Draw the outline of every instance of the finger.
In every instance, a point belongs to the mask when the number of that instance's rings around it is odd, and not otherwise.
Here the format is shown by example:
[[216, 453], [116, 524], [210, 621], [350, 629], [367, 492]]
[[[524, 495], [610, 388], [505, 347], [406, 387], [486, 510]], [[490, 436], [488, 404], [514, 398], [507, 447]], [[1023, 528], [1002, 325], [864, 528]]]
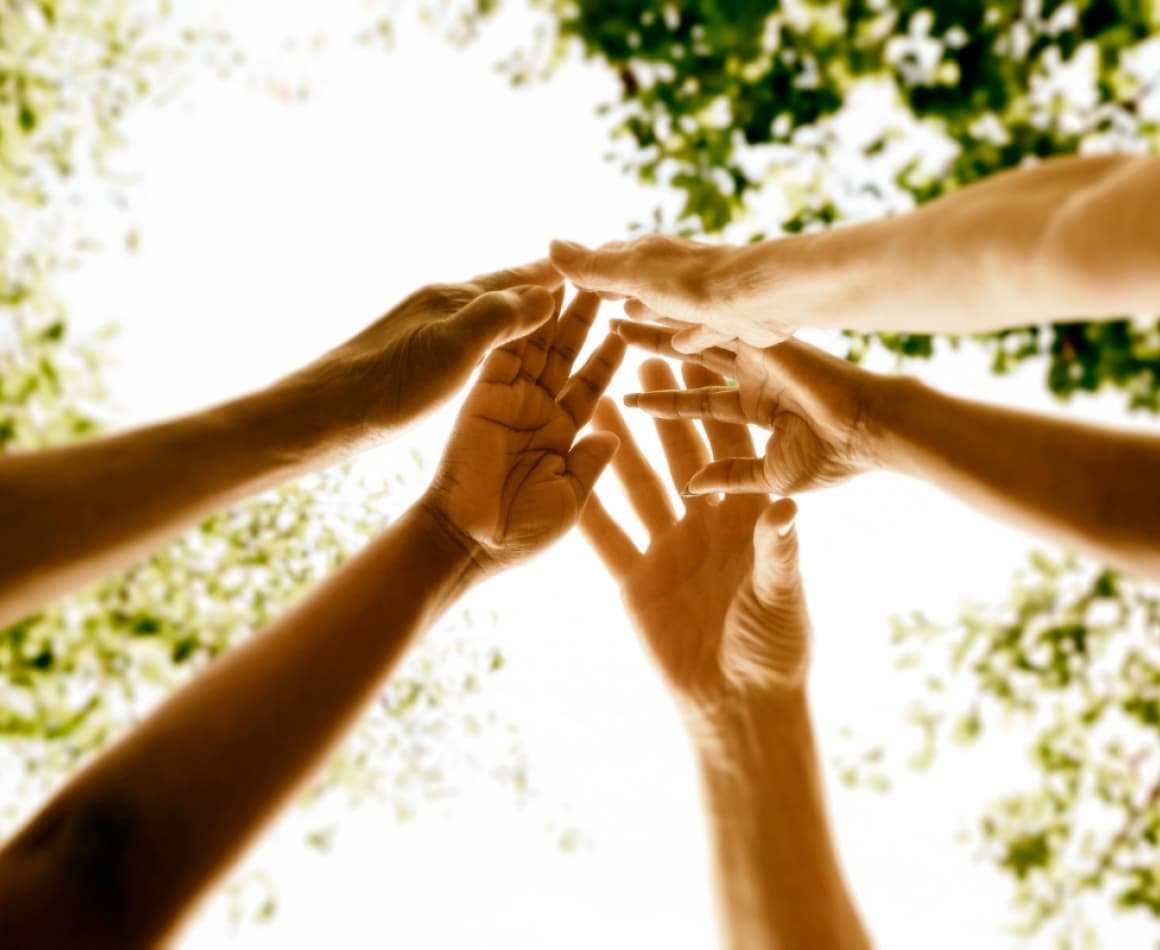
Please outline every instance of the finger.
[[717, 460], [705, 466], [693, 475], [685, 489], [685, 494], [696, 495], [723, 493], [768, 493], [772, 490], [767, 480], [764, 468], [764, 460], [760, 458], [731, 458]]
[[536, 381], [546, 366], [551, 348], [558, 330], [558, 310], [555, 306], [555, 295], [553, 295], [553, 317], [541, 324], [534, 332], [527, 336], [523, 352], [521, 373], [530, 380]]
[[539, 286], [523, 286], [509, 290], [484, 293], [460, 310], [448, 324], [449, 332], [453, 333], [456, 344], [479, 359], [489, 350], [518, 339], [544, 325], [554, 312], [554, 301], [551, 293]]
[[595, 251], [574, 242], [552, 241], [550, 247], [550, 259], [554, 267], [579, 286], [591, 291], [616, 294], [622, 296], [632, 296], [636, 281], [630, 258], [629, 245], [623, 242], [602, 247], [599, 251]]
[[703, 325], [698, 325], [675, 332], [670, 342], [673, 349], [682, 354], [691, 354], [715, 347], [727, 345], [734, 341], [734, 337]]
[[748, 422], [742, 409], [739, 391], [734, 387], [720, 386], [693, 390], [671, 389], [629, 394], [624, 397], [626, 407], [641, 409], [656, 419], [675, 420], [696, 420], [713, 419], [736, 424], [744, 424]]
[[649, 322], [654, 323], [677, 330], [690, 329], [698, 325], [696, 324], [670, 317], [653, 309], [637, 298], [630, 298], [624, 302], [623, 309], [626, 315], [639, 322]]
[[[743, 423], [724, 421], [714, 415], [709, 418], [703, 418], [701, 424], [709, 441], [713, 456], [717, 459], [751, 456], [757, 453], [747, 425]], [[721, 388], [725, 381], [722, 376], [696, 364], [684, 363], [682, 367], [682, 375], [684, 383], [689, 390], [712, 387]], [[741, 405], [738, 396], [738, 410]]]
[[564, 384], [557, 399], [557, 403], [572, 420], [578, 429], [588, 422], [600, 397], [604, 392], [624, 358], [626, 345], [618, 336], [610, 334], [592, 354], [581, 369]]
[[557, 395], [567, 379], [588, 335], [599, 309], [600, 299], [594, 294], [583, 292], [577, 294], [559, 322], [545, 368], [539, 379], [540, 385], [553, 396]]
[[[692, 422], [679, 418], [654, 418], [654, 423], [664, 450], [673, 481], [679, 492], [687, 485], [693, 474], [709, 462], [709, 454], [705, 445]], [[677, 381], [669, 365], [662, 360], [650, 359], [640, 366], [640, 380], [646, 391], [671, 390], [677, 388]]]
[[534, 284], [552, 291], [563, 285], [564, 276], [548, 259], [544, 258], [518, 266], [474, 277], [470, 282], [479, 286], [486, 292], [507, 289], [521, 285]]
[[652, 325], [613, 320], [610, 328], [628, 343], [658, 355], [683, 362], [690, 362], [701, 365], [730, 377], [735, 376], [736, 354], [728, 347], [715, 347], [698, 353], [688, 354], [679, 352], [672, 347], [671, 340], [677, 331]]
[[662, 479], [648, 461], [612, 400], [603, 397], [598, 404], [593, 421], [594, 429], [611, 433], [619, 437], [620, 447], [613, 461], [613, 468], [636, 514], [650, 535], [659, 535], [676, 523], [677, 517]]
[[789, 592], [799, 591], [801, 582], [798, 558], [798, 539], [794, 525], [797, 512], [797, 505], [792, 499], [783, 498], [771, 504], [762, 514], [755, 525], [754, 536], [755, 558], [753, 572], [753, 591], [763, 603], [770, 604]]
[[579, 505], [582, 506], [587, 502], [597, 480], [614, 456], [619, 444], [616, 436], [610, 433], [593, 433], [577, 442], [568, 454], [564, 475], [572, 486]]
[[619, 582], [631, 571], [641, 557], [641, 553], [629, 537], [606, 510], [594, 492], [589, 496], [579, 521], [581, 532], [600, 558], [611, 575]]

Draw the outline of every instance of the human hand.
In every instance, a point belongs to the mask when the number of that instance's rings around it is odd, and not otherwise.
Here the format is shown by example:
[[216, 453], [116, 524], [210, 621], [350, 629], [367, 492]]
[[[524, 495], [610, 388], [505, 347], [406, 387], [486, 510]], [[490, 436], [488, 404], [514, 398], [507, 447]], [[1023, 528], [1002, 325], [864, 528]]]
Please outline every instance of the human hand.
[[722, 423], [753, 424], [773, 431], [762, 458], [722, 457], [692, 473], [685, 490], [691, 493], [746, 492], [789, 494], [834, 484], [877, 466], [875, 411], [887, 378], [868, 372], [801, 341], [789, 340], [761, 351], [744, 343], [729, 343], [694, 354], [678, 353], [672, 346], [675, 330], [625, 321], [616, 325], [623, 339], [648, 351], [705, 366], [737, 381], [737, 387], [718, 385], [686, 390], [652, 391], [626, 396], [626, 405], [640, 408], [656, 418], [715, 420]]
[[[619, 585], [629, 614], [676, 696], [690, 726], [697, 729], [716, 718], [743, 710], [753, 698], [802, 689], [808, 660], [809, 625], [798, 567], [794, 501], [749, 495], [727, 496], [721, 503], [709, 497], [686, 498], [682, 515], [675, 513], [661, 479], [647, 461], [611, 400], [603, 399], [596, 412], [594, 427], [619, 439], [620, 447], [612, 464], [651, 540], [643, 555], [594, 495], [581, 517], [580, 527]], [[656, 420], [673, 483], [680, 489], [710, 457], [696, 426], [688, 420]], [[726, 458], [753, 453], [753, 444], [745, 426], [708, 419], [702, 425], [715, 457]], [[641, 380], [646, 392], [673, 391], [678, 385], [667, 363], [652, 359], [641, 366]], [[690, 390], [723, 384], [722, 378], [702, 367], [686, 364], [683, 375]]]
[[606, 338], [577, 373], [568, 377], [599, 308], [597, 296], [580, 292], [562, 317], [554, 316], [531, 335], [495, 350], [482, 367], [479, 380], [467, 397], [423, 505], [468, 552], [479, 574], [487, 574], [535, 553], [565, 533], [575, 524], [596, 480], [618, 448], [615, 436], [599, 432], [574, 443], [624, 356], [625, 343], [614, 334]]
[[548, 319], [561, 297], [563, 277], [545, 259], [480, 277], [462, 283], [430, 285], [419, 289], [366, 329], [285, 380], [280, 384], [304, 395], [310, 406], [348, 438], [376, 434], [403, 426], [443, 402], [464, 385], [488, 351], [528, 333]]
[[768, 289], [778, 282], [765, 257], [757, 254], [752, 246], [711, 245], [654, 233], [631, 241], [608, 242], [594, 251], [572, 242], [553, 241], [549, 253], [554, 266], [577, 285], [611, 299], [629, 298], [625, 310], [636, 319], [669, 323], [674, 320], [685, 325], [673, 339], [674, 348], [682, 352], [692, 352], [736, 339], [760, 347], [770, 346], [792, 335], [794, 327], [782, 319], [769, 299]]

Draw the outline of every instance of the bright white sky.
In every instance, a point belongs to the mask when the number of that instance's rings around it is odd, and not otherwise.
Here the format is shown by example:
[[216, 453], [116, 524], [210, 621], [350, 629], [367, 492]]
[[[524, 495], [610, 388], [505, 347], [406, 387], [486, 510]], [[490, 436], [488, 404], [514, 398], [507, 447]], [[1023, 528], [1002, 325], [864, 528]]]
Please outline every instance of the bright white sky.
[[[133, 421], [184, 411], [267, 381], [343, 339], [424, 282], [452, 280], [540, 256], [553, 236], [596, 242], [621, 236], [628, 221], [647, 216], [656, 200], [602, 160], [609, 136], [594, 107], [616, 92], [606, 72], [572, 63], [548, 85], [514, 93], [490, 65], [527, 36], [522, 4], [465, 53], [405, 21], [393, 55], [349, 42], [366, 17], [366, 3], [202, 0], [203, 7], [251, 54], [249, 72], [295, 83], [305, 71], [312, 93], [304, 103], [281, 102], [263, 83], [206, 81], [170, 106], [137, 116], [123, 164], [142, 173], [132, 198], [143, 250], [76, 277], [74, 310], [95, 322], [114, 317], [123, 327], [115, 392]], [[689, 754], [673, 710], [622, 616], [615, 589], [578, 537], [569, 537], [548, 555], [471, 595], [474, 606], [497, 609], [508, 667], [490, 683], [496, 709], [519, 726], [539, 799], [582, 831], [579, 853], [563, 853], [543, 827], [543, 810], [519, 810], [512, 795], [483, 780], [451, 809], [433, 808], [405, 826], [373, 808], [343, 817], [335, 851], [322, 857], [301, 845], [301, 819], [290, 817], [256, 852], [251, 865], [272, 870], [281, 898], [273, 923], [244, 931], [245, 947], [572, 948], [709, 948], [715, 940], [703, 827]], [[903, 701], [890, 665], [887, 617], [917, 607], [948, 617], [965, 596], [998, 599], [1032, 541], [1014, 530], [983, 519], [925, 486], [882, 474], [799, 500], [803, 566], [817, 634], [812, 693], [825, 762], [840, 750], [842, 724], [912, 740], [896, 726]], [[892, 948], [1015, 946], [1003, 932], [1006, 884], [952, 838], [987, 797], [1010, 788], [1020, 761], [1001, 745], [947, 758], [932, 775], [906, 780], [886, 797], [843, 790], [829, 771], [834, 828], [854, 892], [881, 946]], [[943, 358], [924, 371], [943, 388], [1050, 409], [1037, 370], [1005, 382], [987, 376], [982, 358]], [[454, 407], [394, 444], [382, 464], [408, 466], [411, 447], [436, 458]], [[219, 948], [227, 939], [225, 915], [215, 903], [182, 945]], [[330, 39], [322, 53], [289, 55], [282, 50], [285, 36], [307, 39], [321, 28]], [[1121, 418], [1116, 401], [1080, 403], [1069, 410], [1096, 418]], [[614, 396], [635, 388], [631, 365], [614, 383]], [[1124, 927], [1118, 946], [1138, 945], [1147, 931]], [[642, 441], [656, 448], [646, 421], [635, 419]], [[600, 488], [619, 505], [610, 477]]]

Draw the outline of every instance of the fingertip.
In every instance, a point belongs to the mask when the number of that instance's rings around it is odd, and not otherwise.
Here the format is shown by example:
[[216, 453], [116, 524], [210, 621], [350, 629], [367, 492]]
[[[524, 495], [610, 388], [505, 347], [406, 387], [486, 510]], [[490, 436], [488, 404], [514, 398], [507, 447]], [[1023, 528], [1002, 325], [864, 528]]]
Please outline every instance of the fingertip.
[[708, 476], [704, 468], [694, 474], [684, 488], [680, 493], [682, 498], [694, 498], [704, 494], [708, 494], [713, 491], [712, 487], [708, 484]]
[[785, 539], [794, 531], [798, 509], [795, 501], [791, 498], [781, 498], [769, 505], [759, 518], [759, 528], [773, 532], [779, 539]]
[[637, 408], [640, 403], [640, 394], [636, 393], [631, 394], [626, 394], [623, 398], [623, 404], [628, 408]]
[[618, 418], [619, 414], [615, 401], [607, 396], [602, 396], [598, 401], [593, 415], [592, 424], [596, 431], [610, 431]]
[[636, 298], [629, 298], [624, 303], [623, 308], [626, 315], [635, 319], [647, 319], [650, 313], [649, 309], [643, 302]]
[[677, 388], [676, 379], [670, 366], [663, 358], [653, 357], [643, 361], [640, 365], [638, 371], [638, 377], [642, 385], [646, 390], [667, 389]]
[[549, 257], [553, 264], [567, 271], [574, 268], [583, 261], [590, 252], [587, 248], [577, 242], [561, 240], [552, 240], [549, 247]]

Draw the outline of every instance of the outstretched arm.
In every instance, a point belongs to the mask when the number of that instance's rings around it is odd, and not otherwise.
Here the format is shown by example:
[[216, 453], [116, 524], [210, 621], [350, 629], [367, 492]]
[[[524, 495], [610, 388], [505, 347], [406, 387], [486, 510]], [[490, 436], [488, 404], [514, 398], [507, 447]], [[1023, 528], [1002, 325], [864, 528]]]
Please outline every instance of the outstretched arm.
[[547, 289], [558, 288], [562, 279], [546, 260], [462, 284], [433, 286], [418, 291], [362, 333], [305, 368], [266, 389], [197, 414], [107, 437], [43, 452], [0, 456], [0, 627], [79, 586], [132, 562], [199, 520], [251, 494], [342, 457], [355, 446], [398, 429], [460, 388], [489, 348], [529, 331], [552, 313]]
[[552, 262], [579, 286], [638, 300], [637, 318], [652, 313], [704, 326], [677, 340], [679, 350], [737, 339], [759, 346], [771, 346], [796, 326], [932, 333], [972, 333], [1069, 318], [1154, 313], [1160, 305], [1160, 158], [1137, 156], [1103, 155], [1051, 159], [1035, 166], [999, 173], [905, 214], [741, 247], [712, 246], [661, 236], [608, 244], [594, 251], [563, 242], [552, 244]]
[[694, 492], [794, 492], [831, 484], [871, 468], [884, 467], [928, 481], [982, 510], [1139, 576], [1160, 579], [1160, 435], [1101, 427], [946, 396], [912, 379], [872, 374], [795, 339], [762, 351], [735, 343], [692, 356], [677, 354], [671, 345], [672, 331], [638, 324], [622, 324], [621, 333], [651, 351], [709, 363], [738, 381], [738, 387], [630, 395], [629, 402], [660, 418], [707, 418], [760, 425], [773, 431], [763, 457], [722, 459], [696, 473], [689, 487]]
[[372, 698], [410, 643], [470, 584], [547, 546], [575, 523], [593, 484], [615, 449], [615, 440], [602, 434], [575, 441], [623, 353], [623, 342], [612, 336], [570, 381], [571, 364], [595, 312], [595, 300], [583, 297], [559, 322], [553, 318], [532, 336], [492, 353], [464, 406], [432, 486], [416, 505], [291, 612], [181, 690], [126, 737], [80, 772], [0, 852], [0, 930], [6, 946], [153, 947], [165, 939], [322, 761]]
[[[855, 950], [870, 944], [843, 876], [831, 834], [805, 690], [810, 628], [798, 568], [794, 502], [754, 495], [730, 496], [717, 505], [707, 497], [685, 497], [681, 514], [674, 511], [662, 483], [636, 445], [612, 402], [602, 402], [595, 427], [616, 435], [622, 444], [613, 466], [651, 540], [643, 555], [594, 497], [582, 517], [581, 527], [619, 585], [629, 614], [675, 696], [698, 757], [714, 857], [716, 887], [725, 943], [734, 950], [810, 947], [816, 950]], [[659, 420], [657, 426], [675, 486], [681, 489], [710, 453], [691, 421]], [[746, 427], [708, 419], [703, 425], [714, 457], [722, 458], [753, 450]], [[666, 364], [653, 360], [642, 366], [642, 381], [647, 391], [672, 390], [676, 382]], [[699, 367], [687, 366], [684, 380], [691, 387], [718, 385], [724, 381]]]

